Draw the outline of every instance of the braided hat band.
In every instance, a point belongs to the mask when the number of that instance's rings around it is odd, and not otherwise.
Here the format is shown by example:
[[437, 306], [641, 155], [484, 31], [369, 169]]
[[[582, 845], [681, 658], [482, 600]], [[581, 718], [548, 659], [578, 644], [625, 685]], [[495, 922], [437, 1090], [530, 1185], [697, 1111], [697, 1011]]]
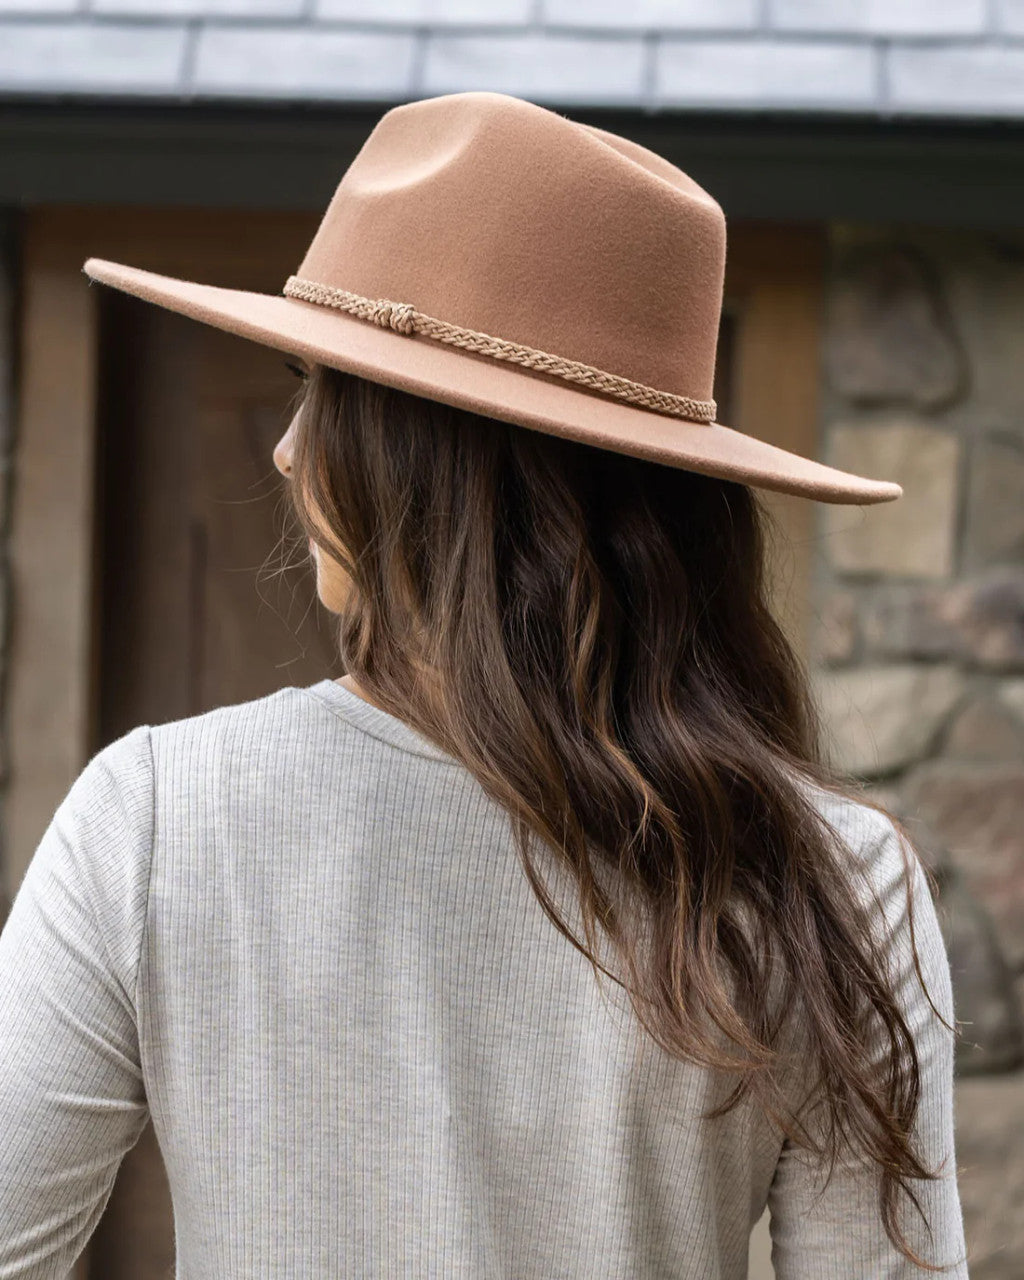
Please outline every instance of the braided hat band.
[[714, 400], [699, 400], [658, 390], [587, 365], [440, 320], [415, 310], [411, 304], [370, 298], [296, 276], [290, 276], [284, 286], [283, 295], [338, 309], [406, 335], [419, 334], [471, 351], [547, 373], [654, 411], [690, 421], [709, 424], [715, 421], [717, 406]]

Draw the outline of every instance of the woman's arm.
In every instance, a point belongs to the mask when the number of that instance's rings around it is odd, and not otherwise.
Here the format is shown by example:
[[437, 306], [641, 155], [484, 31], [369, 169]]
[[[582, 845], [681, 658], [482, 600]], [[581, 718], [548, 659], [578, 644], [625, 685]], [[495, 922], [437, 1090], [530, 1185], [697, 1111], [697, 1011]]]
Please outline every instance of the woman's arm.
[[[925, 1166], [934, 1170], [945, 1160], [940, 1181], [908, 1181], [935, 1235], [931, 1239], [913, 1204], [901, 1191], [898, 1199], [900, 1222], [911, 1247], [927, 1262], [949, 1267], [933, 1273], [910, 1262], [890, 1241], [881, 1222], [878, 1199], [880, 1168], [855, 1164], [847, 1149], [838, 1160], [826, 1191], [827, 1161], [821, 1170], [812, 1154], [785, 1141], [768, 1196], [773, 1260], [778, 1280], [919, 1280], [931, 1275], [961, 1280], [968, 1276], [954, 1146], [954, 1035], [936, 1017], [914, 968], [906, 895], [907, 873], [895, 826], [886, 818], [882, 834], [873, 836], [863, 856], [867, 878], [880, 899], [886, 949], [896, 980], [896, 994], [917, 1050], [921, 1075], [920, 1103], [915, 1126], [916, 1149]], [[911, 849], [913, 881], [913, 929], [923, 978], [933, 1003], [950, 1026], [955, 1025], [949, 962], [936, 911], [918, 854]]]
[[153, 774], [149, 726], [140, 726], [97, 753], [79, 774], [42, 837], [0, 937], [0, 1280], [63, 1277], [84, 1247], [105, 1206], [120, 1160], [138, 1139], [147, 1117], [136, 1028], [135, 988], [145, 920], [153, 828]]

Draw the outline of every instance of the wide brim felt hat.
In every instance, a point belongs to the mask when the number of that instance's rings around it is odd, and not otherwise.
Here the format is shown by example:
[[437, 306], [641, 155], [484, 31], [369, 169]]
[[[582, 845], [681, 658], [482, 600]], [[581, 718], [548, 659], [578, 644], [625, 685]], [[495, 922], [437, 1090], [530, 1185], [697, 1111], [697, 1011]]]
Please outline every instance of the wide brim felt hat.
[[479, 90], [424, 99], [391, 108], [380, 118], [344, 174], [299, 268], [276, 296], [182, 279], [92, 257], [83, 266], [91, 279], [260, 344], [452, 406], [592, 446], [759, 487], [835, 503], [877, 503], [901, 497], [899, 484], [845, 472], [719, 423], [712, 393], [725, 276], [726, 228], [722, 207], [682, 170], [634, 142], [510, 95]]

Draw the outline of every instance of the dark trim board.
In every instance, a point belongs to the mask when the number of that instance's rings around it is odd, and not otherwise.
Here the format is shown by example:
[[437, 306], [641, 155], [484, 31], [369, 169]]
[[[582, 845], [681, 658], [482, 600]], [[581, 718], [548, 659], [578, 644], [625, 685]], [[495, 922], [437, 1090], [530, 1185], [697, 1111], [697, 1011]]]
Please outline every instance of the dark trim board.
[[[631, 137], [677, 163], [718, 198], [729, 217], [786, 220], [849, 219], [1005, 228], [1024, 228], [1024, 121], [946, 122], [779, 113], [644, 112], [568, 107], [562, 113]], [[394, 103], [323, 105], [85, 100], [0, 100], [0, 205], [102, 203], [317, 210], [324, 208], [339, 178], [381, 113]]]

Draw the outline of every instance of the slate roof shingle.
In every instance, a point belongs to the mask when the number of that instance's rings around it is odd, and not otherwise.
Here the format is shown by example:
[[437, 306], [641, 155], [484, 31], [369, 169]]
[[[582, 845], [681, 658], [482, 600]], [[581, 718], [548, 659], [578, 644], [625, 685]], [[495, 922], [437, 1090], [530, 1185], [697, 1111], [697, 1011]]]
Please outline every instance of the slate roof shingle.
[[0, 0], [0, 95], [19, 97], [74, 95], [159, 98], [163, 100], [400, 101], [463, 89], [494, 88], [548, 103], [630, 107], [650, 112], [668, 108], [842, 112], [877, 117], [1024, 117], [1024, 0]]

